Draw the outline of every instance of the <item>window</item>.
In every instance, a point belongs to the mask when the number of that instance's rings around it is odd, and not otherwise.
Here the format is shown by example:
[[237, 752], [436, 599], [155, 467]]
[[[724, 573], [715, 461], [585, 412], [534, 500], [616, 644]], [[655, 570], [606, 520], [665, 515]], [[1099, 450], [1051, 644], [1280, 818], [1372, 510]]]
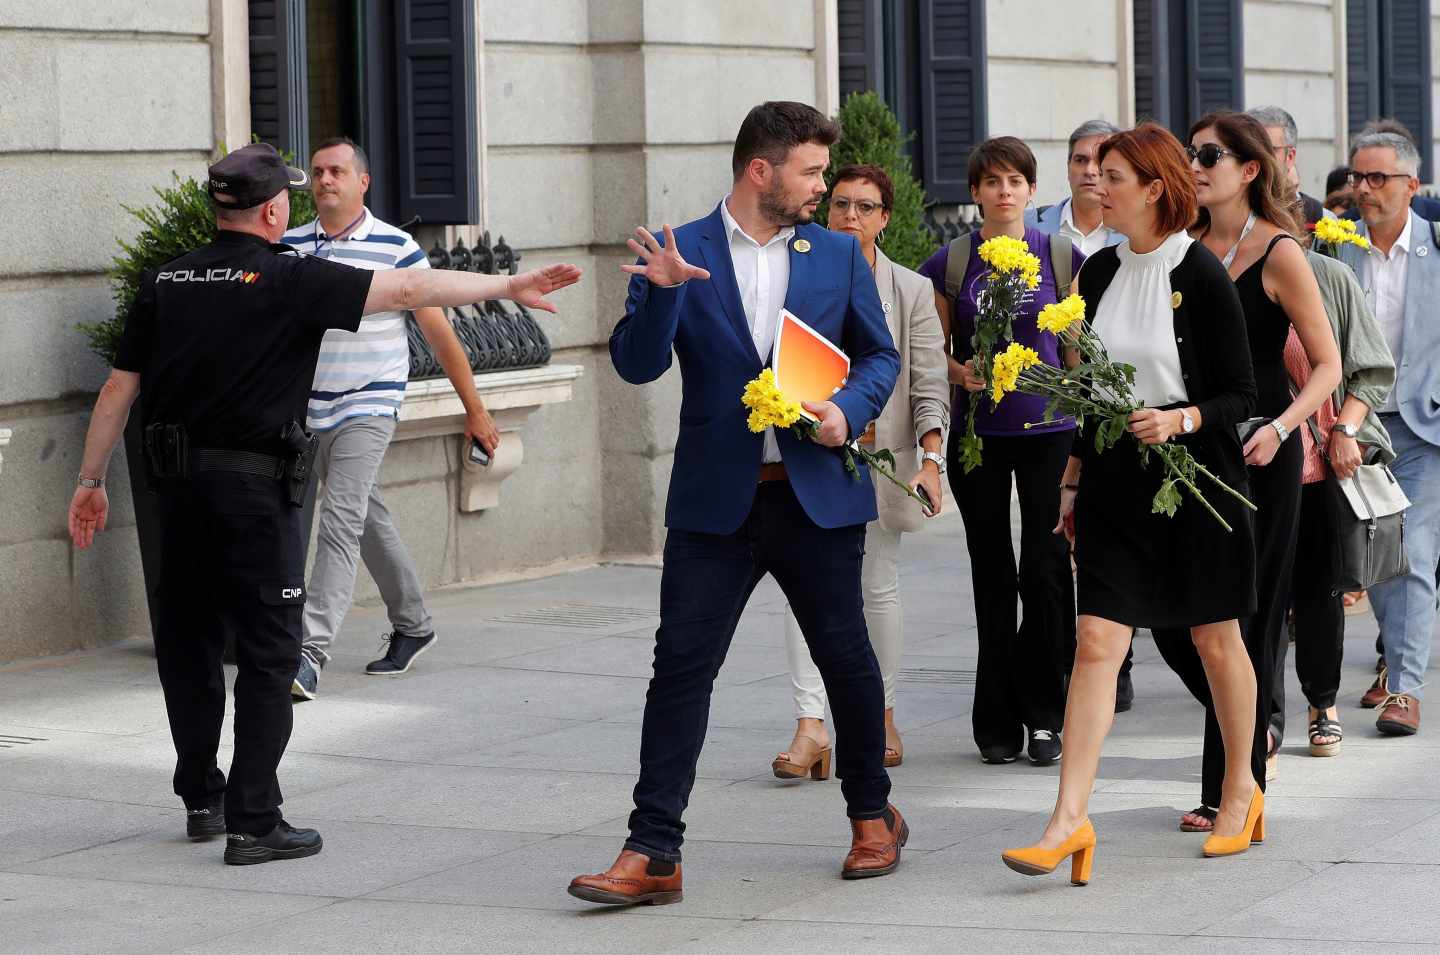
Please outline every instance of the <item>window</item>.
[[1348, 80], [1347, 103], [1349, 133], [1354, 136], [1371, 119], [1390, 116], [1404, 123], [1418, 140], [1422, 159], [1421, 181], [1430, 181], [1433, 170], [1430, 8], [1429, 0], [1347, 0], [1346, 11]]
[[347, 135], [364, 146], [371, 160], [372, 184], [366, 203], [383, 219], [403, 225], [417, 218], [428, 224], [465, 224], [478, 222], [475, 17], [473, 0], [249, 0], [252, 129], [255, 135], [306, 162], [312, 145], [334, 135]]
[[903, 130], [913, 136], [910, 147], [913, 168], [930, 198], [947, 204], [969, 201], [966, 169], [969, 153], [986, 135], [985, 29], [983, 0], [838, 0], [838, 26], [841, 97], [860, 90], [875, 89], [897, 114]]
[[1133, 0], [1136, 120], [1152, 119], [1184, 138], [1191, 124], [1206, 112], [1244, 109], [1242, 18], [1241, 0]]

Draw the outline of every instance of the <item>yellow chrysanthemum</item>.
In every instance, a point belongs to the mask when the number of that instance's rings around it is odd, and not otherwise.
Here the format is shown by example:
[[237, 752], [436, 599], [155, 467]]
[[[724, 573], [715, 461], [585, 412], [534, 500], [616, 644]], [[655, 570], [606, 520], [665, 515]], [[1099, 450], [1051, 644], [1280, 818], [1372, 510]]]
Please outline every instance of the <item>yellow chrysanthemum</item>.
[[1363, 249], [1368, 248], [1370, 243], [1366, 237], [1357, 234], [1355, 221], [1335, 218], [1322, 218], [1314, 224], [1314, 234], [1316, 239], [1331, 245], [1353, 244]]
[[1072, 294], [1060, 302], [1047, 305], [1042, 309], [1037, 319], [1037, 324], [1040, 329], [1058, 335], [1064, 332], [1076, 323], [1085, 320], [1085, 303], [1082, 297], [1077, 294]]
[[996, 356], [993, 363], [992, 384], [992, 402], [998, 404], [1004, 395], [1015, 390], [1020, 375], [1025, 369], [1042, 363], [1040, 357], [1034, 349], [1012, 342], [1005, 351]]
[[997, 273], [1018, 273], [1029, 288], [1034, 289], [1039, 285], [1040, 259], [1029, 252], [1028, 244], [1024, 240], [1002, 235], [993, 237], [983, 242], [979, 248], [979, 256]]
[[766, 368], [758, 377], [747, 384], [741, 398], [743, 404], [751, 410], [746, 424], [752, 432], [761, 433], [770, 427], [789, 427], [799, 420], [802, 410], [799, 403], [786, 398], [779, 388], [772, 369]]

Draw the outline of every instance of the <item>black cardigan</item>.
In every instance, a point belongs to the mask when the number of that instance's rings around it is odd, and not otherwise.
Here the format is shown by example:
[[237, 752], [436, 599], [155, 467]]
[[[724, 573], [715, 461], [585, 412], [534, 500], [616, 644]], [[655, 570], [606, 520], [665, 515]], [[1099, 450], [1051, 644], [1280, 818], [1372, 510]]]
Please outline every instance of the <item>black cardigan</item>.
[[[1252, 415], [1257, 395], [1243, 308], [1235, 284], [1219, 260], [1198, 241], [1192, 243], [1179, 265], [1169, 273], [1172, 292], [1180, 292], [1180, 304], [1173, 309], [1174, 329], [1183, 380], [1190, 400], [1172, 407], [1195, 406], [1200, 410], [1201, 422], [1195, 434], [1175, 437], [1197, 452], [1206, 445], [1212, 452], [1203, 456], [1221, 479], [1236, 488], [1247, 477], [1235, 425]], [[1079, 289], [1092, 319], [1120, 264], [1117, 248], [1108, 247], [1087, 258], [1079, 274]], [[1076, 455], [1082, 458], [1093, 451], [1093, 431], [1089, 422], [1077, 436]]]

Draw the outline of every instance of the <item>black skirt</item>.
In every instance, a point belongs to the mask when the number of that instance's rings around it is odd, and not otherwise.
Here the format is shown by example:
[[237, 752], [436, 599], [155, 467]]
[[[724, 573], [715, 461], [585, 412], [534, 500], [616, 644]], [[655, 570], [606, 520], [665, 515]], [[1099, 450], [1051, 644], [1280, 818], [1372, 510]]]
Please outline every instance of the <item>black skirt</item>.
[[[1228, 533], [1191, 493], [1181, 488], [1182, 502], [1173, 517], [1151, 513], [1153, 498], [1164, 477], [1163, 464], [1154, 455], [1142, 466], [1138, 442], [1128, 433], [1102, 454], [1086, 448], [1075, 508], [1078, 612], [1141, 628], [1183, 628], [1251, 616], [1257, 609], [1253, 512], [1203, 476], [1197, 486], [1233, 529]], [[1239, 454], [1238, 444], [1203, 433], [1181, 439], [1200, 464], [1218, 475], [1245, 471], [1242, 463], [1219, 460], [1220, 456]], [[1248, 485], [1230, 481], [1235, 490], [1248, 495]]]

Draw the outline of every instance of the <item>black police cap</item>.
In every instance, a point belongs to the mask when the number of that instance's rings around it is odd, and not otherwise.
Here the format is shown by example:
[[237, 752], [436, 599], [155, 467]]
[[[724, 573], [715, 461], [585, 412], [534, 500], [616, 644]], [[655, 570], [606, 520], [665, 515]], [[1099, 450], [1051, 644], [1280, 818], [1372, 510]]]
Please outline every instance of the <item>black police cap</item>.
[[[274, 147], [265, 143], [254, 143], [233, 151], [209, 167], [208, 191], [215, 205], [228, 209], [246, 209], [254, 207], [273, 198], [285, 189], [310, 190], [310, 178], [303, 170], [286, 165]], [[217, 193], [226, 195], [226, 199], [217, 198]]]

